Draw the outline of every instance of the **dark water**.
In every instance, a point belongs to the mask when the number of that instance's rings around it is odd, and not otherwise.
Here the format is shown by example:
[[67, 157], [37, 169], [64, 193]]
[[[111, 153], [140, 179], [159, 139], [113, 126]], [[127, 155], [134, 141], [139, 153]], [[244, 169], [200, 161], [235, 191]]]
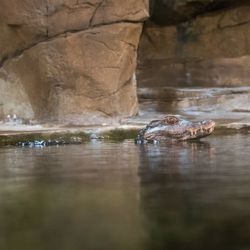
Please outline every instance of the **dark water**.
[[161, 250], [195, 249], [199, 250], [250, 249], [250, 135], [225, 136], [209, 137], [201, 142], [182, 143], [169, 145], [152, 145], [136, 146], [131, 140], [120, 143], [94, 142], [76, 146], [37, 148], [0, 148], [0, 249], [9, 250], [119, 250], [127, 249], [136, 250]]

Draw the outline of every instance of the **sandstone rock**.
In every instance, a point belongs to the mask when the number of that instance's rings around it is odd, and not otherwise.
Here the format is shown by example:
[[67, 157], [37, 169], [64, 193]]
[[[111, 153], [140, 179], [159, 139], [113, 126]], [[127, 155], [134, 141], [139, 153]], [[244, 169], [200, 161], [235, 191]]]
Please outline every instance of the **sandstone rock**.
[[50, 0], [46, 1], [38, 0], [2, 0], [0, 14], [0, 98], [1, 112], [5, 115], [15, 112], [18, 116], [27, 119], [36, 119], [44, 121], [52, 121], [82, 124], [96, 123], [104, 118], [135, 115], [137, 111], [136, 83], [134, 76], [138, 43], [142, 27], [141, 23], [148, 15], [148, 3], [144, 0], [115, 1], [111, 0]]
[[[141, 24], [122, 23], [103, 26], [80, 32], [73, 33], [66, 36], [63, 35], [52, 40], [40, 43], [26, 51], [14, 60], [9, 60], [0, 71], [5, 77], [1, 86], [13, 86], [11, 90], [2, 92], [8, 93], [12, 92], [16, 95], [15, 87], [22, 93], [19, 97], [13, 96], [8, 100], [14, 100], [26, 105], [22, 109], [22, 116], [29, 118], [30, 114], [34, 113], [35, 118], [40, 120], [53, 119], [65, 122], [83, 122], [87, 115], [91, 116], [91, 112], [104, 116], [113, 116], [132, 115], [137, 112], [136, 85], [133, 76], [136, 65], [136, 56], [137, 46], [141, 29]], [[29, 107], [32, 107], [32, 113]], [[6, 99], [6, 107], [8, 103]]]
[[1, 34], [0, 45], [0, 65], [6, 57], [10, 57], [14, 54], [20, 53], [21, 51], [29, 48], [39, 42], [44, 41], [56, 35], [71, 31], [72, 32], [89, 28], [93, 26], [112, 23], [125, 21], [128, 22], [140, 22], [144, 20], [148, 17], [148, 4], [147, 0], [141, 0], [137, 1], [133, 0], [122, 1], [108, 0], [105, 1], [101, 0], [50, 0], [45, 1], [41, 0], [25, 0], [21, 1], [17, 0], [1, 0], [0, 19], [0, 30]]
[[159, 26], [149, 22], [145, 27], [140, 46], [139, 58], [138, 81], [142, 84], [148, 85], [152, 82], [162, 85], [183, 86], [204, 85], [209, 86], [216, 85], [227, 86], [250, 85], [250, 74], [249, 70], [250, 60], [250, 48], [249, 44], [250, 38], [250, 18], [249, 16], [250, 6], [241, 6], [239, 7], [215, 12], [200, 16], [187, 22], [169, 26]]

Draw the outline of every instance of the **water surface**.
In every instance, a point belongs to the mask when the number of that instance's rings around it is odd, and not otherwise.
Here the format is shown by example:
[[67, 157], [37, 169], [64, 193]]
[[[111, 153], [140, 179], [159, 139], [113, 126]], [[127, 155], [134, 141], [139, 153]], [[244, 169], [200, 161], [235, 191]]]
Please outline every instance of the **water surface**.
[[142, 250], [215, 249], [250, 249], [250, 135], [211, 136], [200, 142], [191, 142], [156, 145], [136, 145], [130, 140], [121, 143], [103, 142], [93, 142], [79, 145], [37, 148], [0, 148], [0, 249], [7, 250], [98, 250], [116, 250], [129, 249]]

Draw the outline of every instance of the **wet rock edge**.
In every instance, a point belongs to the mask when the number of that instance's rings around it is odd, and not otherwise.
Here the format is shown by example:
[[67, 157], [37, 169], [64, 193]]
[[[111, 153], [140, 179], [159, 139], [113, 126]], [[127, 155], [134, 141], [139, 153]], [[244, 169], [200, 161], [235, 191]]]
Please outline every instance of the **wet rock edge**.
[[[87, 131], [75, 132], [52, 132], [54, 131], [46, 132], [19, 132], [12, 134], [0, 134], [0, 147], [12, 146], [17, 147], [32, 146], [45, 146], [64, 145], [81, 144], [89, 142], [95, 140], [100, 140], [114, 142], [119, 142], [123, 141], [127, 139], [135, 139], [138, 132], [143, 126], [140, 128], [130, 128], [126, 129], [122, 128], [117, 128], [99, 132], [91, 132]], [[239, 133], [243, 134], [250, 135], [250, 125], [246, 125], [239, 127], [235, 127], [217, 126], [213, 133], [210, 137], [225, 135], [230, 135]], [[37, 142], [37, 145], [34, 144]]]

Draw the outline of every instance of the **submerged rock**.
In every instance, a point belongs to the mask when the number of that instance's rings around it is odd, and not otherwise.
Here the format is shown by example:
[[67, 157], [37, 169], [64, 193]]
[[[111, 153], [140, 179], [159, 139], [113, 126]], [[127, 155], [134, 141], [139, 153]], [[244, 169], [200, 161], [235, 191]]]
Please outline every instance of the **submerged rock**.
[[40, 140], [21, 141], [17, 143], [17, 146], [24, 147], [37, 147], [54, 146], [59, 145], [76, 144], [81, 144], [83, 141], [84, 140], [80, 137], [73, 136], [67, 139], [65, 138], [60, 137], [56, 139]]
[[155, 120], [150, 122], [144, 129], [140, 130], [135, 142], [139, 144], [143, 144], [149, 142], [157, 143], [160, 141], [181, 141], [185, 140], [198, 139], [210, 135], [214, 130], [215, 126], [215, 122], [211, 120], [206, 120], [198, 122], [191, 122], [172, 115], [168, 115], [160, 120]]

